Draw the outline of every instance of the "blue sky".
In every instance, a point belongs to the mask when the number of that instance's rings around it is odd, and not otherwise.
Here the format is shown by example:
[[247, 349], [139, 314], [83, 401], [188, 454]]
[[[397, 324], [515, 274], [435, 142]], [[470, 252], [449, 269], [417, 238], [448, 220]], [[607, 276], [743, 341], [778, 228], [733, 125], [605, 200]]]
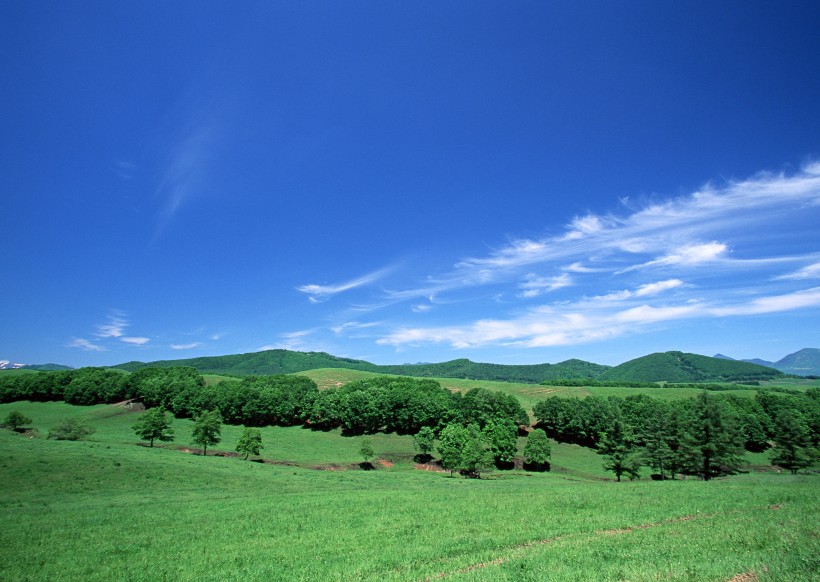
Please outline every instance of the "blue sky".
[[558, 362], [573, 357], [611, 365], [655, 351], [675, 350], [774, 360], [803, 347], [820, 347], [820, 9], [816, 2], [446, 2], [29, 2], [0, 4], [0, 248], [2, 252], [0, 360], [82, 366], [248, 352], [269, 348], [319, 351], [381, 363], [432, 362], [462, 357], [498, 363]]

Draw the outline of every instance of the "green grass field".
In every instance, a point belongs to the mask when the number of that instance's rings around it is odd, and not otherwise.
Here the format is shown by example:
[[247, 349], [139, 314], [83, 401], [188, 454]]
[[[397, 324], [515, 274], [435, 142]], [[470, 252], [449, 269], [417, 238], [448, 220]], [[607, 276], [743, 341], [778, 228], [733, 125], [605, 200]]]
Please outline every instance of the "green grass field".
[[[265, 427], [263, 458], [287, 464], [260, 464], [236, 458], [187, 454], [176, 447], [190, 447], [190, 421], [175, 419], [176, 441], [153, 449], [139, 445], [130, 427], [140, 414], [111, 406], [73, 407], [64, 403], [16, 403], [0, 405], [0, 418], [17, 409], [34, 419], [34, 436], [0, 430], [0, 545], [0, 580], [589, 580], [731, 580], [742, 574], [762, 580], [816, 580], [820, 570], [819, 477], [757, 472], [712, 481], [636, 482], [615, 483], [601, 468], [599, 456], [576, 445], [554, 445], [552, 473], [495, 472], [486, 480], [470, 480], [413, 468], [411, 438], [394, 435], [371, 436], [377, 456], [395, 464], [375, 471], [357, 469], [359, 438], [298, 428]], [[84, 416], [98, 430], [89, 441], [67, 442], [45, 440], [48, 428], [67, 415]], [[242, 428], [226, 426], [216, 451], [231, 451]], [[765, 454], [749, 461], [765, 463]]]

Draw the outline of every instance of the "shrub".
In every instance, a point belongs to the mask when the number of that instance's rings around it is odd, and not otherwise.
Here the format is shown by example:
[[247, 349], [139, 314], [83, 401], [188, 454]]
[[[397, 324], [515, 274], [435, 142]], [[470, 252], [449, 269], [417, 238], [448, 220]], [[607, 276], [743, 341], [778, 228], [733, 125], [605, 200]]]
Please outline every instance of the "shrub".
[[77, 417], [71, 417], [62, 420], [48, 432], [48, 438], [58, 440], [69, 440], [73, 441], [80, 440], [96, 432], [96, 429], [90, 426], [85, 419]]

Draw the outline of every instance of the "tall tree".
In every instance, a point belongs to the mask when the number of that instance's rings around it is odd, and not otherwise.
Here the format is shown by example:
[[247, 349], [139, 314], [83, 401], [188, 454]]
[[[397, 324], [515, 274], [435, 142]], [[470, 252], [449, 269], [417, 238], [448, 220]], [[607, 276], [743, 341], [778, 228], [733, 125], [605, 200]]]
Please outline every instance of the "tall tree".
[[488, 421], [483, 430], [483, 434], [495, 463], [499, 467], [511, 464], [517, 452], [517, 427], [511, 420], [505, 419]]
[[478, 429], [476, 425], [469, 425], [467, 428], [467, 438], [461, 452], [460, 471], [467, 476], [473, 478], [480, 478], [482, 472], [491, 471], [494, 465], [494, 461], [493, 450], [486, 436]]
[[462, 455], [462, 451], [469, 437], [466, 428], [460, 424], [456, 423], [450, 423], [441, 431], [439, 439], [438, 451], [441, 458], [442, 467], [450, 471], [451, 475], [461, 467]]
[[775, 434], [774, 439], [776, 446], [772, 453], [771, 462], [795, 474], [801, 469], [809, 467], [818, 460], [818, 452], [812, 446], [808, 424], [800, 413], [792, 410], [783, 409], [775, 419]]
[[155, 439], [166, 442], [174, 440], [174, 432], [171, 426], [171, 420], [166, 414], [165, 409], [160, 407], [150, 409], [142, 415], [132, 428], [141, 439], [149, 441], [151, 448]]
[[621, 482], [621, 476], [625, 474], [633, 479], [638, 477], [641, 463], [635, 447], [631, 429], [617, 416], [613, 421], [609, 430], [605, 432], [599, 444], [597, 453], [605, 457], [604, 468], [614, 473], [617, 481]]
[[207, 447], [218, 444], [221, 440], [221, 435], [222, 417], [218, 411], [204, 411], [196, 418], [192, 434], [193, 441], [203, 447], [203, 455], [207, 455]]
[[690, 455], [688, 472], [698, 475], [705, 480], [724, 475], [733, 474], [741, 467], [742, 460], [744, 436], [731, 409], [720, 400], [704, 391], [693, 403], [692, 424], [689, 433], [690, 437], [685, 445]]

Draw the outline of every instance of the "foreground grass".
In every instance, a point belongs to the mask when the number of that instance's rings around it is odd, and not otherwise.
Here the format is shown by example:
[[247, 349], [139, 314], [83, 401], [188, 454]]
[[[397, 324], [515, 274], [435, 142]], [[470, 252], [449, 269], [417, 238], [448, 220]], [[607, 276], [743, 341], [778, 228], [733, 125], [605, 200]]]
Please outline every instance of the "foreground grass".
[[[41, 404], [0, 405], [0, 415], [24, 406], [41, 430], [65, 414], [85, 414], [98, 429], [93, 442], [55, 442], [0, 430], [0, 545], [0, 580], [221, 580], [225, 579], [412, 580], [451, 578], [477, 580], [728, 580], [738, 574], [752, 572], [762, 580], [812, 580], [820, 568], [818, 536], [818, 482], [816, 477], [753, 473], [710, 482], [690, 481], [620, 483], [580, 479], [577, 474], [495, 474], [491, 480], [473, 481], [409, 469], [320, 471], [298, 466], [261, 465], [232, 458], [193, 456], [172, 449], [137, 447], [130, 427], [137, 415], [119, 413], [111, 407], [74, 408], [60, 403]], [[316, 446], [316, 451], [299, 453], [302, 460], [347, 462], [352, 439], [301, 429], [273, 429], [266, 439], [265, 456]], [[600, 460], [575, 449], [558, 447], [552, 456], [591, 470]], [[387, 436], [381, 446], [398, 454], [406, 448], [405, 437]], [[184, 421], [177, 421], [178, 438], [185, 439]]]

